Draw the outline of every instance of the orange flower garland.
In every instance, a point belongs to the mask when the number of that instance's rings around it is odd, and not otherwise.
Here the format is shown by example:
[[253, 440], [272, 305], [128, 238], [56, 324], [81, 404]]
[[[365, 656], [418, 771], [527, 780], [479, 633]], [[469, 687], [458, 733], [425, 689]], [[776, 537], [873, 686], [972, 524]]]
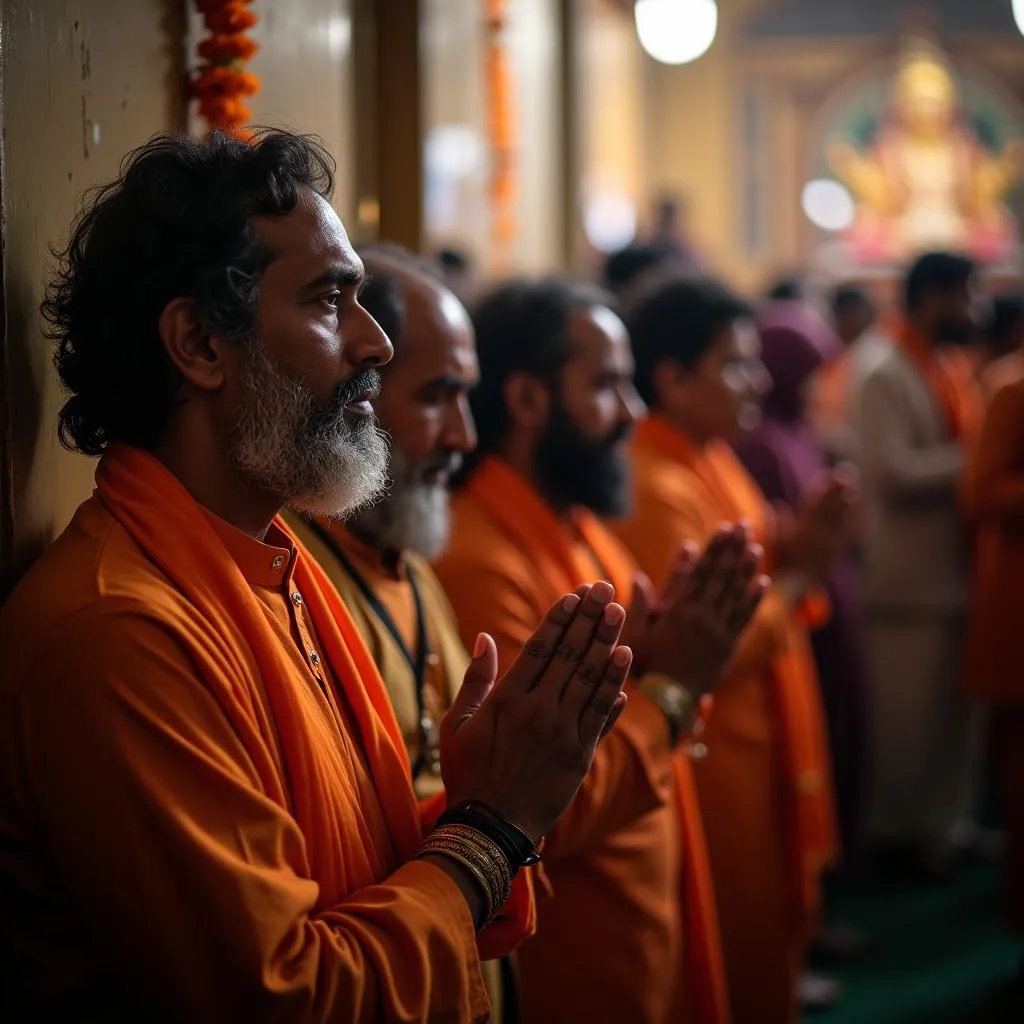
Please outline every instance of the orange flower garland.
[[211, 34], [198, 45], [197, 52], [204, 62], [199, 68], [192, 82], [192, 94], [199, 100], [199, 114], [207, 120], [210, 128], [244, 136], [244, 127], [253, 114], [243, 99], [257, 92], [260, 84], [258, 76], [245, 70], [244, 65], [258, 51], [258, 44], [245, 33], [257, 23], [257, 17], [248, 7], [252, 0], [196, 0], [196, 8], [203, 17], [205, 27]]
[[493, 217], [493, 230], [500, 261], [507, 259], [507, 248], [519, 232], [514, 211], [518, 190], [515, 142], [515, 114], [513, 80], [504, 37], [507, 27], [507, 0], [486, 0], [486, 28], [485, 63], [488, 106], [488, 122], [492, 163], [490, 189]]

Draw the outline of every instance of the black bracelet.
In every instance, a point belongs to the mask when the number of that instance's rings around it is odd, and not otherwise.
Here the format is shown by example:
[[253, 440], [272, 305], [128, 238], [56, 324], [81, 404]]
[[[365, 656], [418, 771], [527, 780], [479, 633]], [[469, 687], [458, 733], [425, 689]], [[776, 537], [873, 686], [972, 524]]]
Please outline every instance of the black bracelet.
[[513, 875], [522, 867], [535, 865], [542, 859], [532, 841], [524, 832], [506, 819], [495, 809], [485, 802], [477, 800], [467, 800], [449, 808], [437, 819], [436, 826], [460, 824], [472, 827], [487, 837], [501, 850]]

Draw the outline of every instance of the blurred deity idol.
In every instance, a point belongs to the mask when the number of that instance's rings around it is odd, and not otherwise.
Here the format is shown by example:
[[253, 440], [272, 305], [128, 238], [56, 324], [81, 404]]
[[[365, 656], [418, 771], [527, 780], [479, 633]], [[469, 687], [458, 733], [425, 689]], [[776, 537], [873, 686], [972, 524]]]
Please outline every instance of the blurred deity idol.
[[980, 260], [995, 261], [1006, 256], [1015, 239], [1015, 224], [1003, 200], [1024, 171], [1024, 145], [1016, 139], [995, 150], [986, 146], [965, 115], [952, 72], [940, 52], [928, 44], [916, 41], [907, 48], [898, 66], [889, 107], [871, 144], [859, 149], [847, 142], [833, 142], [828, 149], [828, 160], [834, 173], [853, 194], [857, 203], [857, 218], [849, 236], [857, 259], [868, 261], [902, 260], [928, 249], [965, 250]]

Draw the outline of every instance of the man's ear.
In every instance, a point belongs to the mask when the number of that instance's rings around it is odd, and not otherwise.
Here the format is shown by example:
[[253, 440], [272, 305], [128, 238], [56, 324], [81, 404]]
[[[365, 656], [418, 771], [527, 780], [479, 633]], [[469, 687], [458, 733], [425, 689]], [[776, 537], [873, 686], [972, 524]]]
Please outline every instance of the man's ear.
[[195, 301], [187, 297], [178, 297], [171, 300], [162, 310], [158, 323], [161, 341], [171, 361], [184, 380], [202, 390], [213, 391], [223, 386], [226, 374], [225, 360], [229, 344], [219, 336], [211, 334], [204, 324]]
[[506, 379], [502, 392], [505, 405], [509, 418], [517, 429], [536, 430], [547, 425], [550, 416], [551, 398], [548, 386], [538, 378], [522, 372], [515, 372]]
[[672, 405], [672, 398], [685, 388], [690, 375], [680, 364], [673, 359], [663, 359], [654, 367], [652, 375], [653, 395], [656, 405]]

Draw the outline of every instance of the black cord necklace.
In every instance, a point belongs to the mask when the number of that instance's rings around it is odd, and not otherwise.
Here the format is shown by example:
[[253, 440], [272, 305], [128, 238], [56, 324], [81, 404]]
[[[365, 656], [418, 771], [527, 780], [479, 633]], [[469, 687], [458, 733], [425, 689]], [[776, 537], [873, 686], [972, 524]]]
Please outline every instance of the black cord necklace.
[[381, 623], [389, 632], [413, 673], [418, 715], [418, 734], [420, 753], [412, 767], [412, 778], [416, 779], [424, 769], [434, 775], [440, 775], [439, 731], [436, 723], [426, 706], [425, 693], [427, 665], [433, 660], [426, 624], [426, 616], [421, 594], [413, 571], [407, 562], [402, 562], [412, 591], [416, 616], [417, 637], [415, 655], [410, 651], [395, 622], [372, 588], [328, 531], [314, 520], [307, 520], [308, 524], [321, 541], [328, 547], [351, 578]]

